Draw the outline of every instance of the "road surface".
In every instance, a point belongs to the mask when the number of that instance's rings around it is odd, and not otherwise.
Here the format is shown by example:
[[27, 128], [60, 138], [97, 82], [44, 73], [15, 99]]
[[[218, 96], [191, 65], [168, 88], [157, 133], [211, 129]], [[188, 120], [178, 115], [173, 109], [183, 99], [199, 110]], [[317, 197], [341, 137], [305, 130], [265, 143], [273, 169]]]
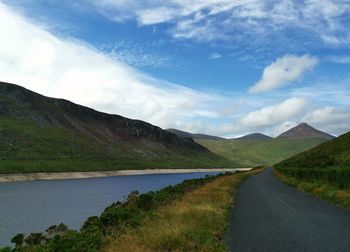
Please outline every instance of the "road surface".
[[226, 236], [225, 240], [231, 251], [239, 252], [244, 251], [257, 251], [261, 252], [266, 251], [270, 252], [277, 251], [289, 252], [290, 251], [314, 251], [321, 252], [325, 251], [340, 252], [350, 252], [350, 211], [339, 208], [324, 201], [319, 200], [284, 184], [275, 177], [271, 168], [246, 180], [239, 189], [234, 208], [232, 212], [230, 227]]

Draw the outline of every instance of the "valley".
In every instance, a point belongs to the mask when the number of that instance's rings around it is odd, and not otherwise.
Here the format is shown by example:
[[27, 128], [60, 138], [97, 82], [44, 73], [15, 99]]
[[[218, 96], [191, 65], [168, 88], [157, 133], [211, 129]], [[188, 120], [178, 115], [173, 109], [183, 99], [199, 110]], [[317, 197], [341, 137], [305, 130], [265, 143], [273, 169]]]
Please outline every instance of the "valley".
[[[271, 215], [278, 214], [285, 220], [290, 219], [290, 212], [302, 211], [307, 216], [310, 208], [319, 216], [317, 222], [334, 222], [335, 234], [342, 242], [348, 229], [339, 226], [339, 220], [327, 216], [334, 213], [340, 214], [345, 221], [350, 217], [348, 213], [337, 209], [327, 203], [307, 199], [297, 191], [285, 186], [281, 181], [342, 207], [350, 208], [349, 179], [350, 133], [337, 137], [316, 129], [306, 123], [301, 123], [274, 138], [260, 133], [252, 133], [241, 137], [230, 139], [199, 133], [195, 134], [174, 129], [164, 130], [145, 122], [99, 112], [64, 100], [46, 97], [12, 84], [0, 83], [0, 183], [0, 190], [5, 193], [2, 202], [12, 200], [1, 219], [20, 217], [18, 223], [8, 223], [12, 229], [4, 231], [2, 245], [9, 245], [10, 237], [17, 244], [16, 251], [55, 250], [57, 246], [64, 250], [70, 247], [77, 251], [83, 247], [83, 251], [96, 250], [118, 251], [122, 247], [124, 251], [132, 251], [136, 248], [166, 248], [170, 242], [177, 242], [172, 247], [192, 250], [193, 246], [211, 251], [237, 248], [243, 251], [245, 247], [255, 250], [262, 248], [269, 251], [275, 248], [292, 252], [295, 236], [285, 237], [284, 232], [291, 233], [306, 229], [323, 236], [327, 233], [321, 228], [312, 229], [312, 223], [295, 226], [283, 221], [277, 233], [264, 223]], [[347, 246], [347, 242], [337, 243], [332, 235], [332, 241], [322, 244], [313, 240], [298, 243], [301, 249], [319, 247], [338, 248], [340, 252]], [[166, 229], [156, 237], [150, 235], [168, 223], [177, 226], [180, 238], [169, 239], [173, 229]], [[249, 220], [254, 220], [264, 231], [264, 238], [250, 231]], [[67, 203], [72, 211], [65, 211], [65, 215], [58, 214], [58, 204], [64, 207]], [[18, 228], [25, 222], [23, 218], [36, 220], [35, 225], [26, 225], [24, 229]], [[194, 222], [185, 221], [187, 216], [204, 215], [201, 219]], [[20, 203], [32, 198], [23, 208], [25, 212], [14, 211], [13, 204], [17, 205], [16, 209], [22, 209]], [[256, 236], [254, 245], [245, 243], [245, 236]], [[205, 233], [205, 238], [194, 238], [187, 235], [187, 231], [199, 236]], [[258, 214], [250, 212], [257, 205], [261, 205]], [[179, 207], [187, 213], [179, 214], [173, 210]], [[295, 222], [308, 223], [295, 215]], [[297, 202], [304, 202], [306, 208], [296, 206]], [[111, 202], [115, 202], [103, 211], [102, 207]], [[39, 207], [41, 202], [45, 202], [49, 208]], [[26, 235], [12, 236], [18, 232], [26, 232]], [[52, 225], [62, 220], [70, 226], [64, 224]], [[137, 246], [130, 246], [130, 240], [137, 242]], [[209, 213], [201, 207], [215, 209]], [[153, 220], [153, 214], [160, 217], [157, 222]], [[237, 199], [233, 202], [232, 193], [237, 194]], [[10, 248], [0, 249], [5, 252], [14, 250]], [[257, 167], [252, 170], [248, 168], [236, 169], [240, 167]], [[67, 190], [75, 191], [67, 197]], [[147, 192], [154, 189], [162, 189], [156, 192]], [[233, 211], [233, 217], [229, 218], [230, 211]], [[21, 189], [28, 192], [18, 194]], [[274, 165], [274, 172], [268, 167]], [[200, 224], [198, 230], [192, 228]], [[46, 194], [40, 193], [43, 187]], [[266, 244], [269, 239], [274, 243]], [[44, 227], [50, 226], [44, 233]], [[280, 239], [288, 242], [279, 243]], [[41, 211], [40, 217], [35, 215]]]
[[230, 139], [210, 139], [196, 138], [194, 134], [194, 140], [198, 143], [204, 146], [213, 152], [232, 161], [234, 163], [241, 167], [248, 166], [269, 165], [273, 165], [294, 155], [307, 150], [331, 139], [335, 137], [320, 131], [312, 127], [305, 123], [302, 123], [274, 138], [258, 133], [253, 133], [242, 137]]
[[52, 0], [0, 0], [0, 252], [350, 252], [350, 0], [213, 0], [101, 0], [56, 1]]

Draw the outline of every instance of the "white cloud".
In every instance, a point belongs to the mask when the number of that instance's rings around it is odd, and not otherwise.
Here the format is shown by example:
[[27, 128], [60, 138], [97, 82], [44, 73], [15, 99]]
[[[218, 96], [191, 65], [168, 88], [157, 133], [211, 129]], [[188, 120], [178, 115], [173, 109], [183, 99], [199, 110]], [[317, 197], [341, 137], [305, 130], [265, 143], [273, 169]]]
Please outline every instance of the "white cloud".
[[222, 55], [218, 53], [214, 53], [210, 54], [209, 58], [213, 60], [217, 59], [222, 58]]
[[161, 7], [158, 7], [154, 8], [141, 10], [137, 12], [138, 20], [139, 24], [145, 25], [149, 25], [167, 22], [174, 18], [177, 14], [178, 9], [173, 8]]
[[127, 64], [131, 66], [138, 67], [150, 66], [156, 68], [171, 67], [171, 57], [166, 55], [161, 54], [157, 52], [158, 47], [164, 46], [162, 42], [156, 43], [158, 42], [152, 43], [146, 43], [141, 45], [137, 43], [129, 41], [121, 41], [114, 44], [106, 45], [102, 45], [100, 49], [104, 51], [117, 60]]
[[295, 121], [299, 121], [299, 118], [304, 115], [307, 103], [305, 99], [293, 97], [294, 98], [289, 98], [279, 103], [256, 110], [243, 115], [233, 122], [231, 123], [227, 123], [215, 126], [201, 125], [197, 124], [198, 128], [203, 130], [202, 133], [215, 134], [223, 136], [235, 136], [255, 132], [259, 132], [271, 134], [275, 136], [277, 135], [289, 126], [296, 125]]
[[254, 85], [250, 88], [249, 92], [256, 93], [263, 92], [275, 89], [286, 85], [293, 81], [297, 80], [302, 76], [304, 72], [311, 69], [318, 63], [317, 59], [308, 55], [298, 56], [289, 55], [285, 55], [284, 57], [278, 59], [270, 65], [265, 68], [263, 72], [262, 78]]
[[[154, 78], [130, 67], [114, 54], [99, 51], [84, 42], [55, 36], [36, 24], [30, 22], [0, 3], [0, 77], [1, 81], [13, 82], [49, 96], [60, 97], [107, 112], [114, 113], [133, 118], [144, 120], [163, 127], [175, 127], [196, 132], [224, 135], [235, 134], [239, 135], [256, 131], [270, 132], [272, 128], [285, 126], [289, 122], [299, 121], [304, 114], [305, 101], [302, 97], [319, 101], [321, 96], [323, 104], [334, 103], [334, 100], [345, 103], [348, 99], [348, 82], [341, 81], [345, 87], [339, 91], [339, 82], [336, 90], [327, 84], [328, 90], [322, 90], [317, 86], [309, 90], [311, 96], [305, 96], [305, 90], [300, 90], [301, 95], [296, 92], [292, 93], [280, 94], [285, 101], [278, 103], [273, 97], [266, 100], [262, 97], [251, 97], [245, 94], [243, 98], [240, 93], [229, 94], [225, 97], [209, 93], [201, 92], [178, 85]], [[213, 35], [216, 28], [215, 20], [208, 21], [201, 31], [198, 23], [208, 15], [212, 17], [221, 11], [228, 9], [229, 5], [219, 4], [212, 8], [211, 4], [225, 1], [187, 1], [201, 10], [204, 5], [209, 6], [204, 14], [193, 13], [193, 19], [181, 20], [190, 26], [183, 30], [185, 37], [187, 28], [196, 27], [192, 35], [209, 37]], [[117, 1], [122, 6], [129, 6], [130, 11], [142, 1], [131, 1]], [[255, 12], [254, 16], [264, 18], [265, 13], [259, 13], [260, 8], [247, 8], [246, 12]], [[329, 116], [329, 125], [335, 128], [337, 124], [330, 122], [338, 120], [340, 126], [340, 119]], [[329, 114], [335, 113], [345, 115], [346, 108], [340, 112], [334, 108]], [[111, 2], [118, 4], [112, 0], [103, 0], [107, 7]], [[165, 1], [160, 1], [151, 8], [159, 7]], [[131, 17], [123, 14], [120, 18], [124, 20]], [[343, 123], [341, 129], [348, 130], [348, 126]], [[273, 105], [262, 108], [266, 102]], [[209, 29], [213, 29], [213, 33], [207, 33]], [[330, 96], [330, 91], [337, 93]], [[226, 36], [225, 31], [221, 36]], [[173, 21], [178, 17], [172, 17]], [[124, 62], [131, 63], [123, 59]]]
[[199, 1], [185, 0], [169, 0], [165, 1], [155, 0], [148, 0], [144, 1], [134, 0], [123, 1], [117, 0], [89, 0], [103, 13], [113, 20], [120, 21], [131, 19], [137, 19], [140, 25], [151, 25], [163, 23], [170, 23], [174, 26], [170, 31], [173, 36], [179, 38], [190, 38], [207, 41], [212, 40], [241, 37], [244, 34], [256, 38], [256, 34], [263, 34], [267, 35], [274, 31], [279, 32], [283, 29], [299, 29], [305, 31], [305, 34], [311, 34], [315, 35], [324, 42], [328, 44], [348, 44], [350, 40], [349, 22], [350, 2], [342, 0], [319, 0], [301, 1], [283, 0], [279, 1], [261, 0], [203, 0]]
[[[153, 78], [136, 70], [117, 60], [111, 56], [103, 53], [82, 42], [71, 39], [63, 39], [55, 36], [39, 26], [29, 22], [4, 5], [0, 3], [0, 28], [1, 32], [0, 47], [0, 80], [23, 85], [27, 88], [46, 95], [65, 98], [84, 105], [107, 112], [114, 113], [133, 118], [144, 120], [160, 126], [165, 127], [180, 119], [195, 117], [199, 115], [203, 117], [214, 117], [214, 104], [224, 98], [212, 94], [208, 94]], [[197, 111], [197, 115], [192, 111]]]
[[272, 131], [273, 132], [272, 134], [273, 136], [277, 136], [296, 126], [298, 125], [296, 124], [299, 124], [294, 121], [287, 121], [285, 122], [284, 122], [274, 127]]
[[280, 123], [284, 122], [291, 119], [298, 114], [305, 108], [306, 102], [304, 99], [294, 97], [287, 99], [280, 103], [271, 106], [265, 107], [259, 110], [251, 112], [239, 120], [239, 124], [243, 127], [252, 127], [256, 128], [270, 126]]
[[338, 108], [340, 107], [325, 106], [325, 107], [315, 110], [305, 115], [302, 120], [315, 126], [325, 131], [336, 135], [341, 134], [345, 132], [350, 130], [350, 114], [349, 116], [350, 107], [344, 107]]

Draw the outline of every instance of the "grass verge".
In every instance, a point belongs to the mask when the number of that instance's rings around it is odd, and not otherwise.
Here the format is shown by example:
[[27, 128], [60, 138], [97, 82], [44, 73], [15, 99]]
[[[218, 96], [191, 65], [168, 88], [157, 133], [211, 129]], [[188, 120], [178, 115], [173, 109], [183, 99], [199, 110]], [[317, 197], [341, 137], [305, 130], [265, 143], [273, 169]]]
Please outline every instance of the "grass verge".
[[297, 188], [300, 190], [313, 195], [319, 198], [327, 201], [336, 205], [350, 210], [350, 188], [345, 189], [341, 189], [336, 186], [321, 180], [306, 180], [285, 175], [280, 171], [274, 169], [275, 175], [282, 181], [289, 185]]
[[229, 222], [229, 215], [236, 190], [241, 182], [246, 178], [259, 172], [263, 169], [257, 169], [252, 171], [226, 176], [220, 177], [191, 192], [185, 194], [182, 198], [178, 199], [163, 207], [143, 221], [138, 229], [128, 228], [119, 238], [109, 237], [109, 241], [103, 249], [108, 252], [117, 251], [121, 251], [125, 252], [130, 251], [134, 252], [141, 251], [226, 251], [222, 239]]

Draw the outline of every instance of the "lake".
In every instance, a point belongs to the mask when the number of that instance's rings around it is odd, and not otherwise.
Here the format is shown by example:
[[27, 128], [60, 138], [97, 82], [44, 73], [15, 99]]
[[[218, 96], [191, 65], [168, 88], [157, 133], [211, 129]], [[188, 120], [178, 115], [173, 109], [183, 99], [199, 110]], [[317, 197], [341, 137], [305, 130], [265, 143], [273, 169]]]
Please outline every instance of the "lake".
[[141, 192], [156, 191], [169, 185], [173, 185], [181, 182], [186, 179], [203, 177], [206, 175], [214, 175], [219, 173], [216, 172], [199, 173], [161, 174], [108, 177], [81, 179], [43, 181], [35, 181], [0, 183], [0, 246], [5, 246], [10, 245], [10, 240], [15, 234], [19, 233], [44, 232], [49, 226], [63, 222], [71, 228], [78, 229], [89, 216], [100, 215], [105, 208], [114, 202], [124, 200], [127, 195], [133, 190], [137, 190]]

